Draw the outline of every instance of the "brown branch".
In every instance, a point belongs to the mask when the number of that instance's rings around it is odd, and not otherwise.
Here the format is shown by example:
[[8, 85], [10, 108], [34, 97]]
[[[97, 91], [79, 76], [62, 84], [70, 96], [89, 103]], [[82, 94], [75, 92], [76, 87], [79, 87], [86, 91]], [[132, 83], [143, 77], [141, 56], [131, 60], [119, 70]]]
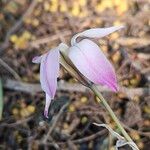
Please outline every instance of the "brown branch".
[[[27, 93], [34, 95], [38, 92], [42, 92], [42, 90], [40, 84], [34, 84], [22, 82], [10, 79], [3, 79], [3, 84], [4, 88], [11, 90], [19, 91]], [[84, 92], [88, 91], [90, 92], [89, 88], [86, 87], [78, 83], [73, 83], [61, 82], [62, 81], [58, 82], [58, 86], [57, 90], [60, 91], [81, 92], [85, 93]], [[123, 92], [124, 93], [130, 98], [134, 97], [135, 95], [140, 96], [144, 95], [148, 95], [150, 92], [149, 88], [144, 87], [142, 88], [132, 88], [120, 87], [120, 88], [119, 92]], [[100, 92], [111, 92], [110, 90], [104, 87], [98, 86]]]
[[103, 130], [91, 135], [81, 139], [72, 140], [73, 143], [78, 144], [90, 141], [98, 137], [103, 135], [103, 134], [107, 133], [107, 130], [103, 129], [105, 130]]
[[131, 132], [136, 132], [141, 135], [144, 136], [148, 137], [149, 139], [150, 137], [150, 132], [143, 132], [138, 130], [132, 129], [132, 128], [128, 126], [123, 123], [121, 124], [123, 125], [125, 129], [129, 130]]
[[[73, 140], [70, 141], [75, 144], [79, 144], [93, 140], [98, 137], [103, 135], [103, 134], [107, 133], [107, 130], [106, 129], [102, 130], [89, 136], [79, 139]], [[44, 143], [40, 141], [35, 141], [40, 145], [54, 146], [53, 145], [53, 143], [48, 142]], [[59, 145], [63, 145], [68, 143], [66, 142], [61, 142], [57, 143]]]
[[150, 45], [150, 40], [147, 38], [130, 38], [132, 37], [128, 38], [130, 37], [127, 38], [123, 37], [125, 38], [120, 38], [115, 41], [120, 45], [125, 46], [130, 46], [134, 48], [141, 46], [145, 46]]
[[0, 127], [16, 127], [16, 126], [27, 122], [32, 119], [33, 119], [33, 116], [23, 119], [21, 119], [13, 123], [2, 123], [1, 122]]
[[17, 72], [12, 68], [5, 62], [0, 58], [0, 65], [1, 65], [9, 72], [13, 75], [16, 80], [21, 81], [21, 79]]
[[[58, 34], [53, 36], [42, 37], [34, 41], [31, 41], [29, 44], [29, 46], [34, 47], [38, 47], [42, 44], [43, 44], [47, 43], [52, 42], [59, 39], [59, 35]], [[63, 37], [71, 35], [71, 32], [69, 31], [62, 31], [61, 37], [62, 36]]]

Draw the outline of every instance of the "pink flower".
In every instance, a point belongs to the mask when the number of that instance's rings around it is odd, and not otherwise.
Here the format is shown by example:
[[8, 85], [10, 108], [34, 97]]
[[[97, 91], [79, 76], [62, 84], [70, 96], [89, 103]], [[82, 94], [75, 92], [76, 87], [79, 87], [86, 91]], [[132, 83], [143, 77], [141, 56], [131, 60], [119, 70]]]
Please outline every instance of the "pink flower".
[[91, 81], [96, 84], [106, 85], [108, 87], [114, 91], [117, 91], [117, 82], [115, 72], [113, 67], [109, 61], [103, 53], [97, 44], [92, 41], [88, 39], [84, 39], [79, 42], [78, 42], [75, 40], [79, 37], [98, 38], [105, 36], [113, 32], [122, 28], [124, 27], [120, 26], [119, 27], [101, 28], [90, 29], [78, 34], [77, 34], [72, 38], [71, 43], [72, 47], [71, 45], [69, 52], [69, 57], [74, 64], [83, 75]]
[[[43, 90], [46, 94], [46, 103], [44, 113], [44, 114], [48, 119], [48, 111], [50, 104], [51, 100], [54, 98], [57, 86], [57, 78], [59, 74], [60, 55], [60, 51], [64, 51], [64, 46], [66, 51], [67, 52], [65, 52], [76, 67], [80, 72], [83, 75], [89, 80], [94, 83], [104, 85], [110, 88], [111, 90], [116, 91], [117, 89], [117, 82], [115, 72], [113, 67], [96, 43], [95, 43], [91, 40], [87, 39], [84, 37], [93, 38], [100, 38], [105, 36], [113, 32], [122, 28], [123, 28], [121, 25], [120, 27], [100, 28], [90, 29], [80, 33], [76, 34], [71, 40], [71, 45], [70, 49], [66, 44], [61, 44], [57, 47], [44, 54], [41, 56], [34, 57], [32, 61], [34, 63], [40, 63], [40, 78], [41, 86]], [[76, 41], [78, 37], [83, 37], [85, 38], [80, 41], [78, 42]]]
[[34, 57], [32, 61], [34, 63], [40, 63], [40, 78], [41, 86], [43, 90], [46, 94], [46, 103], [44, 111], [44, 116], [48, 118], [48, 111], [52, 98], [53, 100], [56, 92], [57, 84], [57, 78], [59, 74], [59, 56], [60, 58], [59, 50], [60, 49], [56, 48], [49, 51], [49, 52], [43, 55], [38, 57], [39, 56]]

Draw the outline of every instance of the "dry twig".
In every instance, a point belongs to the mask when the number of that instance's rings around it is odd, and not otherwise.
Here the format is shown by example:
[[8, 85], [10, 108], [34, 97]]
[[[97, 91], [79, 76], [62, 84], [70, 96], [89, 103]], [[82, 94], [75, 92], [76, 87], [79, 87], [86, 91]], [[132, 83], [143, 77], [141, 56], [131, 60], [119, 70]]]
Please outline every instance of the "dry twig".
[[[4, 79], [3, 82], [4, 88], [8, 88], [7, 89], [19, 91], [27, 93], [34, 95], [38, 92], [41, 92], [42, 90], [40, 84], [33, 84], [21, 82], [10, 79]], [[62, 81], [58, 82], [58, 86], [57, 90], [61, 91], [80, 92], [84, 92], [89, 91], [90, 93], [90, 90], [86, 87], [78, 83], [73, 83], [61, 82]], [[120, 92], [126, 93], [126, 95], [130, 98], [134, 97], [136, 94], [137, 96], [148, 95], [150, 93], [150, 89], [145, 87], [141, 88], [132, 88], [120, 87]], [[100, 92], [111, 92], [110, 90], [104, 87], [98, 86]]]
[[0, 58], [0, 65], [1, 65], [13, 75], [16, 80], [21, 81], [21, 78], [15, 70], [13, 69], [5, 62]]
[[58, 116], [55, 116], [51, 127], [49, 129], [47, 133], [47, 134], [43, 140], [44, 145], [47, 141], [49, 137], [56, 125], [58, 121], [64, 110], [69, 104], [69, 102], [68, 102], [64, 105], [62, 106], [64, 107], [62, 107], [57, 115]]

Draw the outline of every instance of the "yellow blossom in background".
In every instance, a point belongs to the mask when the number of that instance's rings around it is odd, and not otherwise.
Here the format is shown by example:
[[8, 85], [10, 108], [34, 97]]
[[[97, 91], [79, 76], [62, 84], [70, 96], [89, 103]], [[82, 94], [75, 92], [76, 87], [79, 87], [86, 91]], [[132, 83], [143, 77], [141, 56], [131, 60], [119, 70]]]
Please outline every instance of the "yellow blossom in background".
[[131, 136], [135, 141], [140, 140], [140, 137], [138, 133], [134, 131], [133, 130], [130, 134]]
[[25, 18], [24, 21], [25, 24], [30, 25], [32, 21], [31, 18]]
[[40, 26], [39, 25], [39, 20], [35, 18], [34, 18], [31, 23], [34, 27]]
[[96, 6], [96, 10], [97, 12], [101, 12], [105, 10], [105, 8], [101, 6], [101, 3], [98, 3]]
[[58, 10], [58, 0], [51, 0], [51, 4], [49, 10], [49, 11], [53, 12], [57, 12]]
[[114, 5], [118, 5], [116, 6], [120, 5], [123, 1], [127, 1], [125, 0], [113, 0]]
[[13, 108], [12, 110], [12, 114], [15, 116], [17, 116], [19, 114], [19, 110], [17, 108]]
[[106, 45], [101, 45], [101, 50], [106, 53], [108, 50], [108, 46]]
[[79, 5], [81, 6], [85, 6], [87, 2], [87, 0], [79, 0]]
[[30, 115], [30, 114], [26, 108], [22, 108], [20, 111], [20, 115], [22, 118], [27, 117]]
[[49, 11], [50, 7], [50, 3], [46, 1], [43, 3], [43, 6], [45, 11]]
[[31, 114], [35, 112], [35, 107], [33, 105], [29, 105], [28, 107], [27, 105], [27, 109], [30, 114]]
[[79, 13], [79, 17], [82, 17], [80, 18], [85, 17], [88, 15], [88, 11], [86, 10], [84, 10]]
[[130, 84], [133, 86], [137, 86], [139, 84], [139, 80], [135, 78], [134, 78], [130, 80]]
[[110, 37], [111, 40], [115, 40], [119, 38], [119, 33], [115, 32], [111, 34]]
[[75, 110], [75, 109], [74, 105], [71, 104], [68, 109], [69, 112], [74, 112]]
[[87, 123], [88, 119], [86, 116], [83, 116], [81, 119], [81, 123], [83, 124]]
[[101, 25], [103, 22], [100, 18], [96, 18], [95, 21], [96, 26], [97, 25]]
[[150, 115], [150, 106], [144, 106], [144, 112]]
[[131, 84], [134, 88], [135, 87], [139, 84], [141, 80], [141, 76], [137, 74], [132, 78], [131, 78], [129, 82], [130, 82], [130, 86]]
[[119, 26], [124, 24], [124, 23], [118, 20], [117, 20], [112, 24], [115, 26]]
[[18, 40], [18, 36], [17, 35], [13, 35], [11, 36], [10, 37], [10, 41], [14, 43]]
[[114, 53], [112, 57], [113, 64], [114, 63], [118, 63], [121, 59], [121, 55], [120, 51], [118, 51]]
[[[87, 8], [87, 0], [77, 0], [72, 2], [71, 5], [68, 3], [66, 2], [69, 2], [65, 0], [61, 1], [55, 0], [48, 1], [50, 0], [37, 0], [38, 2], [42, 2], [43, 4], [44, 10], [50, 12], [54, 13], [57, 12], [68, 12], [71, 16], [78, 17], [85, 17], [87, 16], [89, 12]], [[103, 0], [96, 2], [94, 7], [95, 7], [96, 12], [102, 12], [107, 9], [113, 9], [118, 13], [116, 14], [121, 15], [128, 10], [128, 1], [126, 0], [120, 1], [122, 0]], [[35, 12], [35, 16], [38, 16], [40, 14], [39, 12]], [[70, 6], [71, 8], [69, 11]]]
[[111, 0], [104, 0], [101, 2], [101, 6], [105, 8], [112, 8], [113, 6], [113, 1]]
[[31, 105], [27, 105], [29, 106], [26, 106], [20, 109], [19, 113], [20, 115], [20, 117], [25, 118], [23, 117], [27, 117], [31, 115], [35, 112], [35, 106]]
[[15, 46], [16, 48], [25, 49], [27, 45], [27, 43], [26, 39], [22, 38], [17, 38], [19, 39], [15, 42]]
[[28, 39], [26, 40], [31, 39], [31, 33], [28, 31], [24, 31], [22, 35], [22, 38], [26, 39]]
[[67, 12], [68, 10], [68, 9], [67, 5], [65, 1], [63, 1], [60, 6], [60, 12]]
[[110, 0], [104, 0], [100, 2], [99, 2], [96, 7], [96, 10], [99, 12], [101, 12], [108, 8], [112, 8], [113, 6], [113, 2]]
[[85, 96], [81, 98], [81, 102], [84, 103], [86, 103], [88, 101], [87, 96], [86, 98]]
[[76, 17], [79, 16], [80, 12], [80, 7], [78, 3], [76, 3], [78, 2], [74, 3], [71, 11], [71, 14]]
[[114, 9], [117, 13], [118, 15], [122, 15], [124, 13], [128, 10], [128, 1], [126, 0], [103, 0], [99, 2], [98, 2], [96, 6], [96, 11], [98, 12], [102, 12], [107, 9]]
[[30, 32], [26, 30], [19, 36], [15, 35], [10, 36], [10, 41], [15, 45], [15, 49], [16, 48], [24, 49], [27, 48], [28, 44], [28, 41], [32, 39], [32, 36]]
[[63, 123], [63, 127], [64, 129], [68, 129], [69, 127], [68, 123], [64, 122], [66, 123]]
[[134, 96], [133, 98], [133, 102], [134, 101], [137, 103], [141, 102], [140, 101], [140, 97], [138, 96]]
[[116, 6], [116, 10], [119, 16], [120, 15], [121, 15], [128, 10], [128, 4], [127, 0], [114, 0], [115, 6]]
[[36, 16], [36, 17], [40, 15], [41, 15], [41, 9], [36, 9], [34, 12], [34, 16]]

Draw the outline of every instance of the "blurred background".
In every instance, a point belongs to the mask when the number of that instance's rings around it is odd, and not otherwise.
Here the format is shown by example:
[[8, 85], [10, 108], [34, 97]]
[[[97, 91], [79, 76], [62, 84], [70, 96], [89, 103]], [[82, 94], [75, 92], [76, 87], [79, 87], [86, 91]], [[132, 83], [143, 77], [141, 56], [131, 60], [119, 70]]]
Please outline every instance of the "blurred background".
[[[115, 68], [120, 88], [119, 93], [112, 93], [102, 87], [99, 88], [122, 123], [125, 128], [141, 150], [149, 150], [150, 144], [150, 102], [149, 98], [150, 66], [150, 55], [149, 51], [150, 41], [150, 5], [149, 0], [69, 0], [1, 0], [0, 3], [0, 149], [42, 149], [87, 150], [114, 150], [114, 145], [116, 141], [108, 132], [105, 128], [94, 126], [93, 122], [109, 124], [111, 128], [119, 132], [115, 124], [111, 119], [103, 107], [98, 104], [98, 99], [93, 95], [91, 91], [81, 85], [65, 71], [61, 68], [58, 84], [58, 88], [55, 100], [51, 105], [49, 115], [49, 119], [45, 119], [43, 115], [45, 100], [45, 96], [40, 87], [39, 80], [39, 65], [32, 63], [32, 58], [45, 52], [63, 42], [70, 44], [70, 40], [73, 35], [87, 29], [97, 27], [108, 27], [112, 26], [125, 25], [126, 28], [96, 41], [111, 62]], [[121, 149], [130, 149], [128, 146]], [[45, 138], [47, 142], [44, 142]]]

